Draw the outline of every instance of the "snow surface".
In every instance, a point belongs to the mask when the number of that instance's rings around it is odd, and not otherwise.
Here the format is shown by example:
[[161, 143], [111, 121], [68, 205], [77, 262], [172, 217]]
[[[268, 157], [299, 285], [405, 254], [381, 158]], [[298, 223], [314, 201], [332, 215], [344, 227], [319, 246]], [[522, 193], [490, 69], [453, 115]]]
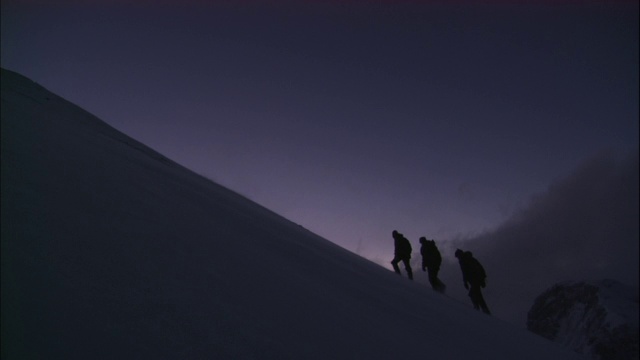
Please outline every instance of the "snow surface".
[[116, 130], [90, 114], [19, 75], [2, 70], [2, 359], [103, 359], [125, 358], [182, 359], [389, 359], [393, 358], [468, 359], [572, 359], [581, 357], [559, 345], [474, 310], [419, 283], [409, 281], [314, 234], [251, 201], [196, 174]]

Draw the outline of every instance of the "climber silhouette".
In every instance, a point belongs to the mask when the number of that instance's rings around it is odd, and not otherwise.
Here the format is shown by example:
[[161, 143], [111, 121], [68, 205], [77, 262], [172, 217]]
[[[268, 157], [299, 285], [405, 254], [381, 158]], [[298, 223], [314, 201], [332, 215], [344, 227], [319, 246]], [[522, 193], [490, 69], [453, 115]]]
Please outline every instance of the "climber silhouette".
[[446, 286], [438, 277], [438, 273], [441, 265], [442, 260], [441, 255], [435, 243], [435, 240], [429, 240], [422, 236], [419, 240], [421, 244], [422, 266], [423, 271], [428, 271], [429, 282], [434, 290], [439, 292], [444, 293]]
[[473, 305], [476, 310], [482, 309], [482, 311], [487, 314], [491, 314], [480, 290], [486, 286], [486, 274], [484, 269], [478, 260], [474, 258], [472, 253], [469, 251], [464, 251], [458, 248], [455, 253], [456, 258], [458, 258], [463, 276], [463, 281], [465, 288], [470, 290], [468, 294], [472, 301]]
[[392, 233], [394, 241], [395, 251], [394, 258], [391, 262], [394, 270], [397, 274], [401, 274], [398, 264], [401, 260], [403, 262], [407, 273], [408, 278], [412, 280], [413, 278], [412, 267], [411, 269], [410, 263], [412, 248], [410, 242], [400, 233], [395, 230]]

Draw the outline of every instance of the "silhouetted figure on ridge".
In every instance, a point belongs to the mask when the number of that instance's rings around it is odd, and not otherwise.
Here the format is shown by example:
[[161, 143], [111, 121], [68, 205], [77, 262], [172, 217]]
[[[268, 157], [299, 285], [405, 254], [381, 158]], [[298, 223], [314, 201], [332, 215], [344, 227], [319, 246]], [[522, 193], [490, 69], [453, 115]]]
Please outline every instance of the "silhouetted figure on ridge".
[[394, 258], [391, 262], [394, 270], [397, 274], [401, 274], [400, 270], [398, 266], [398, 262], [403, 261], [409, 279], [413, 280], [413, 276], [412, 269], [410, 263], [412, 248], [410, 242], [401, 234], [395, 230], [392, 233], [394, 241], [395, 249], [395, 254]]
[[458, 258], [463, 276], [463, 280], [465, 288], [470, 290], [468, 294], [472, 301], [473, 305], [476, 310], [482, 309], [482, 311], [487, 314], [491, 314], [480, 290], [486, 286], [486, 274], [484, 269], [477, 259], [475, 259], [470, 251], [462, 251], [461, 249], [457, 249], [455, 253], [456, 258]]
[[442, 260], [441, 255], [436, 245], [434, 240], [427, 240], [426, 237], [421, 237], [419, 240], [421, 244], [422, 266], [423, 271], [428, 271], [429, 282], [434, 290], [444, 294], [446, 286], [438, 277], [438, 273], [441, 265]]

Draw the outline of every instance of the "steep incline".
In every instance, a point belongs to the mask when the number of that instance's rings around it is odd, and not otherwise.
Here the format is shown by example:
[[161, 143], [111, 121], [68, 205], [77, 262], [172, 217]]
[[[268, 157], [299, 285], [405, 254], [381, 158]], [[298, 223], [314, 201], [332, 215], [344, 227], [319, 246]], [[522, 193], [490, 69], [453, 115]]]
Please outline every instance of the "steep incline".
[[424, 356], [426, 351], [435, 358], [462, 359], [476, 358], [547, 359], [573, 358], [571, 353], [546, 340], [478, 313], [450, 299], [433, 293], [426, 286], [406, 280], [319, 237], [264, 208], [184, 168], [18, 74], [2, 70], [2, 358], [86, 359], [90, 358], [219, 359], [383, 359]]

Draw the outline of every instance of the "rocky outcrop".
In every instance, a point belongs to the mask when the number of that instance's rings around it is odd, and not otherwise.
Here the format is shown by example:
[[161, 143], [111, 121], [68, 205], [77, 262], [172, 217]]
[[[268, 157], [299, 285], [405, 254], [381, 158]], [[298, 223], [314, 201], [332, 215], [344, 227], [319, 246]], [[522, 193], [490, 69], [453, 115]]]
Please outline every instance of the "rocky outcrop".
[[568, 282], [557, 284], [546, 291], [538, 297], [528, 314], [527, 326], [529, 330], [546, 338], [562, 344], [593, 359], [606, 360], [638, 359], [639, 354], [638, 297], [638, 290], [631, 288], [612, 280], [605, 280], [598, 282]]

